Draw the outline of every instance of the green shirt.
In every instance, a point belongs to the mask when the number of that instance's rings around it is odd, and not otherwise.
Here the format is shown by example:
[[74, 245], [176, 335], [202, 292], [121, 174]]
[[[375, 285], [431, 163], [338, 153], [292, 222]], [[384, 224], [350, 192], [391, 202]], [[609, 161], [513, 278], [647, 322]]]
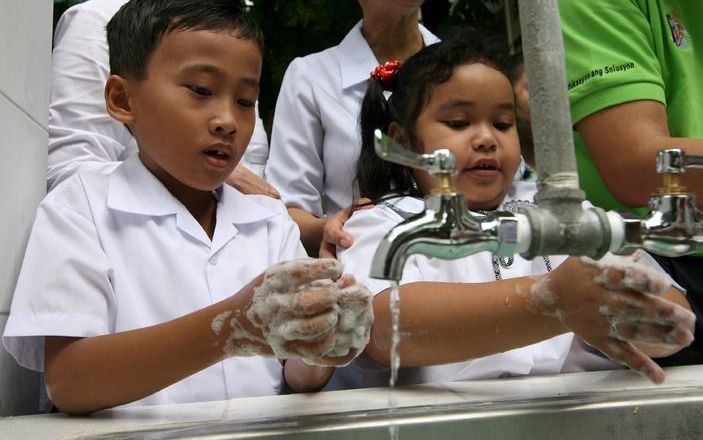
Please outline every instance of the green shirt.
[[[571, 116], [574, 124], [599, 110], [618, 104], [642, 99], [659, 101], [666, 106], [670, 135], [676, 137], [703, 138], [703, 0], [559, 0], [559, 4], [564, 37]], [[604, 209], [631, 210], [643, 214], [647, 209], [633, 209], [618, 202], [606, 186], [581, 139], [575, 131], [576, 154], [580, 183], [590, 201]], [[612, 139], [612, 147], [616, 155], [618, 139]]]

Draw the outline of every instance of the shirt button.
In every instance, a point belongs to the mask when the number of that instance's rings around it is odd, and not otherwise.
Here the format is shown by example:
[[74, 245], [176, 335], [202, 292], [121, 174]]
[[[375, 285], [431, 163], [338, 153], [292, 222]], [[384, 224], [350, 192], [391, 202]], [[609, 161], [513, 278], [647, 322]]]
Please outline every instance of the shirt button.
[[210, 257], [208, 261], [210, 265], [216, 265], [217, 263], [217, 257], [213, 256], [214, 257]]

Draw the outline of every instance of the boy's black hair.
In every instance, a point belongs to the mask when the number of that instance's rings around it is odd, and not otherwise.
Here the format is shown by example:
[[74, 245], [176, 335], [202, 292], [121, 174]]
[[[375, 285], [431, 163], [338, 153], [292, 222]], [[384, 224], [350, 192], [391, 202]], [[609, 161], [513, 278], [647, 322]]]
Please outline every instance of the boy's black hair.
[[236, 31], [242, 39], [256, 41], [263, 54], [263, 34], [257, 23], [247, 15], [240, 0], [130, 0], [112, 17], [107, 26], [107, 38], [110, 57], [110, 73], [132, 77], [138, 80], [144, 79], [146, 75], [146, 67], [150, 57], [164, 35], [172, 30], [195, 30]]
[[389, 193], [423, 197], [409, 168], [380, 159], [375, 153], [373, 131], [378, 128], [387, 133], [390, 122], [395, 122], [404, 128], [410, 144], [414, 149], [419, 147], [414, 124], [422, 110], [429, 101], [433, 90], [436, 86], [449, 80], [456, 67], [468, 64], [481, 63], [494, 68], [510, 78], [505, 62], [505, 57], [495, 50], [494, 40], [467, 29], [457, 29], [441, 42], [426, 47], [411, 57], [403, 64], [395, 78], [391, 97], [386, 101], [380, 82], [376, 80], [369, 80], [367, 90], [362, 103], [360, 119], [362, 146], [358, 163], [356, 178], [361, 196], [376, 200]]

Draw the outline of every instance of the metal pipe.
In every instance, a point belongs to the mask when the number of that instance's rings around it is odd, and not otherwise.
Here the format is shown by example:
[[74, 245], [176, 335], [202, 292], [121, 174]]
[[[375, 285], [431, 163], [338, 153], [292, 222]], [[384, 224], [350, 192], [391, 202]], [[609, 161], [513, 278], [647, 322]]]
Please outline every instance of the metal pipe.
[[524, 0], [518, 2], [524, 56], [529, 88], [530, 115], [534, 140], [539, 191], [544, 198], [556, 192], [558, 197], [579, 198], [583, 199], [583, 193], [579, 188], [567, 87], [563, 44], [557, 0]]

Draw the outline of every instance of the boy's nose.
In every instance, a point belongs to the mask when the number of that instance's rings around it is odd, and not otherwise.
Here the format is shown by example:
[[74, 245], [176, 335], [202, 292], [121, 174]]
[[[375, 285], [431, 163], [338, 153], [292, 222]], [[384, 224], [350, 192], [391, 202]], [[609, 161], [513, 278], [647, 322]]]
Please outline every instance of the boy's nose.
[[236, 133], [238, 129], [238, 123], [235, 110], [234, 110], [233, 106], [227, 106], [217, 113], [210, 121], [210, 130], [215, 134], [228, 136]]

